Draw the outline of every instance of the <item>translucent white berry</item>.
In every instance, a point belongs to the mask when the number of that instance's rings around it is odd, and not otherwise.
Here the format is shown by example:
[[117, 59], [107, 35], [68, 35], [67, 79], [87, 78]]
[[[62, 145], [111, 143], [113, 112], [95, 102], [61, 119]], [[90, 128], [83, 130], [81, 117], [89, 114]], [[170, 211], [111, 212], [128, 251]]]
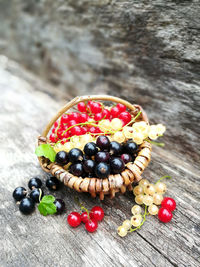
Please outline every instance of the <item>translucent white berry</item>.
[[106, 119], [104, 120], [103, 120], [98, 123], [98, 127], [99, 127], [101, 131], [106, 132], [110, 130], [111, 129], [110, 124], [110, 120]]
[[120, 130], [121, 129], [123, 125], [122, 121], [118, 118], [115, 118], [111, 120], [110, 125], [111, 129], [115, 131]]
[[150, 127], [149, 134], [148, 135], [150, 139], [155, 140], [157, 139], [159, 135], [158, 134], [157, 130], [156, 125], [151, 125]]
[[141, 224], [142, 220], [142, 215], [140, 214], [138, 214], [131, 217], [131, 224], [135, 227], [137, 227]]
[[69, 152], [73, 147], [71, 142], [66, 142], [64, 145], [64, 151]]
[[117, 132], [113, 135], [113, 141], [116, 141], [120, 143], [124, 142], [126, 138], [125, 137], [123, 133], [124, 132], [119, 131]]
[[138, 185], [134, 187], [133, 192], [135, 196], [138, 195], [145, 193], [144, 192], [143, 186], [142, 188], [140, 185]]
[[140, 186], [144, 188], [148, 183], [149, 185], [149, 181], [146, 179], [142, 179], [141, 181], [140, 179], [139, 186]]
[[142, 210], [140, 206], [138, 205], [134, 205], [131, 210], [132, 214], [134, 215], [141, 214]]
[[123, 226], [119, 226], [117, 232], [118, 230], [118, 235], [122, 237], [126, 236], [127, 234], [127, 229], [124, 227]]
[[133, 128], [128, 126], [124, 126], [126, 127], [123, 127], [123, 132], [126, 138], [129, 139], [133, 137]]
[[153, 196], [153, 203], [157, 205], [160, 205], [163, 199], [163, 195], [159, 193], [155, 193]]
[[131, 228], [131, 224], [132, 225], [130, 220], [125, 220], [122, 225], [122, 227], [123, 227], [127, 230], [129, 230]]
[[132, 127], [134, 131], [142, 134], [143, 138], [144, 139], [148, 137], [149, 130], [150, 126], [145, 121], [141, 121], [139, 122], [135, 122]]
[[165, 193], [167, 188], [165, 184], [162, 182], [157, 182], [159, 183], [155, 184], [155, 188], [157, 193], [165, 194], [163, 193]]
[[144, 193], [152, 196], [156, 191], [155, 189], [155, 185], [153, 184], [147, 184], [144, 188]]
[[158, 124], [157, 123], [156, 128], [158, 135], [163, 135], [166, 130], [166, 127], [162, 124]]
[[159, 210], [157, 206], [153, 204], [152, 204], [148, 207], [148, 211], [151, 215], [155, 215], [158, 214], [158, 210]]
[[148, 206], [152, 204], [153, 204], [153, 197], [149, 195], [144, 195], [143, 199], [143, 203]]
[[138, 194], [135, 198], [135, 202], [140, 205], [143, 204], [144, 195], [140, 194], [139, 196]]
[[133, 132], [132, 138], [135, 143], [139, 145], [143, 143], [144, 138], [142, 133], [138, 132]]

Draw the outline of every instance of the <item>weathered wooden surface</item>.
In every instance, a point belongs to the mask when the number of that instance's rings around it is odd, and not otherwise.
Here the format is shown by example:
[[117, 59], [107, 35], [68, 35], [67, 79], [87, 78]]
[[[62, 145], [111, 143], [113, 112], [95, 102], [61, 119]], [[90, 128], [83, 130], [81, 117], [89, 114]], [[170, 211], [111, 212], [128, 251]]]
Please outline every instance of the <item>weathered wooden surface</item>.
[[[195, 140], [197, 134], [190, 127], [190, 123], [188, 122], [188, 129], [193, 137], [188, 140], [189, 146], [182, 155], [178, 147], [183, 145], [178, 137], [170, 138], [173, 131], [181, 131], [181, 129], [173, 130], [172, 126], [177, 124], [171, 120], [167, 120], [166, 113], [151, 110], [150, 118], [170, 124], [167, 136], [162, 139], [166, 144], [165, 148], [154, 147], [151, 165], [144, 171], [144, 177], [154, 181], [164, 174], [172, 175], [173, 179], [166, 182], [168, 187], [167, 195], [175, 198], [177, 202], [177, 209], [171, 223], [165, 225], [161, 223], [155, 217], [149, 217], [141, 230], [131, 234], [122, 239], [116, 233], [116, 228], [123, 220], [131, 215], [130, 209], [133, 204], [133, 196], [130, 192], [119, 196], [112, 200], [106, 199], [102, 204], [106, 214], [104, 221], [100, 223], [98, 231], [93, 234], [88, 234], [82, 226], [76, 229], [71, 229], [66, 223], [66, 216], [53, 216], [43, 217], [37, 211], [30, 216], [22, 216], [12, 198], [12, 192], [15, 187], [21, 185], [26, 187], [28, 179], [35, 175], [39, 175], [45, 180], [47, 175], [41, 171], [36, 157], [33, 152], [36, 138], [43, 128], [46, 122], [65, 101], [58, 101], [52, 94], [56, 91], [11, 61], [7, 61], [5, 57], [0, 57], [0, 88], [1, 96], [0, 107], [1, 151], [0, 155], [1, 159], [0, 214], [0, 230], [1, 234], [0, 245], [1, 249], [0, 260], [0, 266], [18, 267], [27, 266], [156, 266], [173, 266], [198, 267], [200, 263], [200, 227], [200, 209], [199, 202], [200, 198], [199, 167], [195, 159], [198, 155], [189, 156], [193, 148], [199, 144]], [[90, 208], [96, 204], [100, 204], [99, 199], [92, 199], [86, 194], [78, 194], [68, 188], [63, 188], [54, 195], [63, 198], [67, 205], [67, 213], [78, 208], [74, 201], [76, 195]], [[190, 103], [192, 107], [196, 103]]]

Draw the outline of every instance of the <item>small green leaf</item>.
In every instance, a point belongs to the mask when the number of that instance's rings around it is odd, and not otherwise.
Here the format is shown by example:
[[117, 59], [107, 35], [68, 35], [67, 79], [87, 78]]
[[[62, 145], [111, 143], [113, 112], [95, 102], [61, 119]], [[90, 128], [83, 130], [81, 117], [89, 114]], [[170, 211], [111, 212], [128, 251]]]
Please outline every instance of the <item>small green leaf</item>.
[[35, 153], [38, 157], [43, 156], [47, 158], [52, 162], [55, 162], [56, 153], [53, 148], [52, 148], [50, 144], [42, 144], [36, 148]]
[[52, 214], [56, 213], [57, 210], [55, 204], [54, 205], [55, 197], [51, 195], [46, 195], [48, 196], [44, 196], [40, 202], [38, 206], [38, 209], [42, 215], [46, 216], [48, 214]]

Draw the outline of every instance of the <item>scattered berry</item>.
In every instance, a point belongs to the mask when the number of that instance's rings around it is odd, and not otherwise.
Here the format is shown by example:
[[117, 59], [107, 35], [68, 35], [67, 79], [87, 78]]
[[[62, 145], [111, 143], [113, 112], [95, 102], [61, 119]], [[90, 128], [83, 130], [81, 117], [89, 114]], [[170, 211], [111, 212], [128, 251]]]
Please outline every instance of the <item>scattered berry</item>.
[[173, 216], [170, 210], [166, 209], [168, 208], [161, 207], [158, 212], [158, 216], [159, 220], [163, 222], [163, 223], [167, 223], [170, 222]]
[[174, 199], [172, 198], [166, 197], [162, 200], [161, 205], [162, 207], [166, 208], [170, 211], [172, 212], [173, 211], [176, 209], [176, 203]]
[[135, 196], [139, 195], [144, 193], [144, 191], [143, 187], [142, 187], [139, 185], [138, 185], [134, 187], [133, 192]]
[[138, 205], [134, 205], [131, 210], [132, 214], [134, 215], [141, 214], [142, 210], [140, 206]]
[[35, 208], [35, 202], [30, 198], [26, 198], [28, 197], [24, 198], [23, 198], [20, 203], [19, 208], [19, 209], [23, 214], [27, 215], [33, 212]]
[[85, 224], [85, 227], [87, 231], [92, 233], [92, 232], [96, 231], [96, 230], [98, 227], [98, 222], [96, 220], [92, 219], [88, 220]]
[[166, 186], [163, 182], [159, 182], [155, 184], [155, 188], [157, 193], [159, 193], [164, 194], [166, 191]]
[[53, 190], [57, 190], [58, 189], [60, 184], [58, 179], [55, 177], [51, 177], [46, 180], [46, 186], [49, 188], [47, 189]]
[[32, 190], [30, 194], [30, 198], [36, 202], [39, 203], [42, 198], [44, 194], [41, 188], [36, 188]]
[[13, 198], [17, 201], [21, 201], [27, 194], [27, 192], [25, 188], [23, 187], [17, 187], [13, 192]]
[[125, 220], [122, 225], [122, 227], [123, 227], [128, 231], [131, 227], [132, 225], [130, 220]]
[[98, 206], [95, 206], [91, 209], [90, 218], [95, 220], [98, 221], [102, 221], [102, 220], [104, 217], [104, 212], [102, 208]]
[[87, 221], [91, 218], [89, 216], [88, 218], [88, 213], [86, 211], [82, 213], [81, 216], [81, 221], [84, 223], [89, 222]]
[[55, 207], [56, 205], [56, 210], [57, 210], [56, 214], [60, 214], [64, 212], [65, 208], [65, 202], [61, 199], [57, 199], [54, 201]]
[[72, 212], [68, 215], [67, 220], [68, 224], [72, 227], [76, 227], [80, 225], [81, 221], [81, 215], [77, 212]]
[[155, 193], [153, 196], [153, 203], [157, 205], [160, 205], [163, 199], [163, 195], [158, 193]]
[[148, 211], [151, 215], [155, 215], [158, 214], [158, 210], [159, 210], [157, 206], [153, 204], [152, 204], [148, 207]]
[[141, 214], [138, 214], [131, 217], [131, 223], [134, 227], [138, 227], [141, 223], [142, 222], [142, 218]]
[[40, 179], [36, 177], [31, 179], [30, 179], [28, 183], [28, 186], [31, 190], [35, 188], [41, 188], [42, 184], [42, 183], [41, 179]]
[[118, 231], [118, 235], [121, 237], [123, 237], [127, 235], [127, 229], [125, 227], [121, 226], [119, 226], [117, 230]]
[[144, 188], [144, 193], [149, 195], [153, 196], [156, 190], [155, 191], [155, 187], [154, 184], [147, 184]]

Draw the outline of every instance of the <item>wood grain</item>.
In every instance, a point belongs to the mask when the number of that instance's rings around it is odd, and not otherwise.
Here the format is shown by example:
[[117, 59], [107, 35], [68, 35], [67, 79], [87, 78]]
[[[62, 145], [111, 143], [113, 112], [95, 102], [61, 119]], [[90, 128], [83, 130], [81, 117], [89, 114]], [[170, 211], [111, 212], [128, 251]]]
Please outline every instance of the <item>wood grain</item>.
[[[129, 218], [131, 214], [130, 210], [133, 204], [133, 196], [129, 191], [123, 195], [118, 195], [112, 200], [107, 198], [102, 203], [97, 199], [92, 199], [89, 195], [84, 193], [80, 194], [64, 186], [60, 191], [53, 193], [56, 197], [63, 198], [67, 205], [67, 213], [79, 209], [73, 200], [76, 195], [90, 208], [95, 205], [102, 205], [106, 215], [104, 221], [100, 223], [98, 231], [93, 234], [88, 234], [82, 226], [76, 229], [71, 229], [66, 222], [66, 215], [42, 217], [37, 211], [30, 216], [22, 216], [12, 198], [12, 190], [19, 185], [27, 187], [27, 183], [30, 177], [38, 175], [45, 181], [47, 175], [42, 171], [34, 154], [34, 149], [37, 137], [41, 132], [46, 123], [65, 100], [57, 101], [51, 94], [52, 88], [18, 65], [2, 56], [0, 60], [0, 90], [1, 94], [0, 109], [0, 136], [1, 140], [0, 151], [1, 172], [0, 197], [0, 230], [1, 234], [0, 245], [1, 249], [0, 260], [0, 265], [12, 267], [33, 266], [127, 266], [173, 266], [198, 267], [200, 263], [200, 208], [199, 204], [200, 198], [199, 166], [195, 159], [199, 155], [192, 153], [194, 157], [190, 156], [193, 146], [198, 146], [192, 124], [190, 128], [188, 123], [188, 128], [192, 138], [188, 140], [190, 147], [181, 154], [182, 144], [179, 138], [171, 137], [172, 133], [182, 132], [178, 127], [179, 121], [173, 122], [166, 120], [168, 115], [161, 109], [149, 108], [149, 104], [143, 106], [155, 122], [165, 121], [168, 126], [168, 134], [162, 139], [166, 144], [165, 148], [153, 147], [152, 160], [149, 166], [142, 175], [153, 182], [163, 175], [170, 175], [174, 178], [167, 182], [167, 195], [176, 198], [177, 206], [172, 222], [168, 224], [162, 224], [154, 217], [149, 217], [141, 230], [131, 234], [122, 239], [116, 233], [117, 226], [121, 224], [125, 218]], [[191, 103], [188, 109], [197, 105]], [[46, 189], [44, 193], [49, 193]]]

